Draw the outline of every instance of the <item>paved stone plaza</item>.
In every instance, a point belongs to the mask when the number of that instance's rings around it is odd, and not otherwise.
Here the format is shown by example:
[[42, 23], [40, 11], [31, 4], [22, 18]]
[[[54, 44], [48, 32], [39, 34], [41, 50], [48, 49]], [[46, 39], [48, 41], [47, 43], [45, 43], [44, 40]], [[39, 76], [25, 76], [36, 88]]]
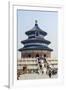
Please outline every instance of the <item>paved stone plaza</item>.
[[56, 75], [52, 75], [51, 78], [49, 78], [49, 75], [43, 74], [22, 74], [24, 75], [20, 75], [19, 80], [23, 80], [34, 79], [47, 79], [57, 78], [58, 77], [57, 73]]

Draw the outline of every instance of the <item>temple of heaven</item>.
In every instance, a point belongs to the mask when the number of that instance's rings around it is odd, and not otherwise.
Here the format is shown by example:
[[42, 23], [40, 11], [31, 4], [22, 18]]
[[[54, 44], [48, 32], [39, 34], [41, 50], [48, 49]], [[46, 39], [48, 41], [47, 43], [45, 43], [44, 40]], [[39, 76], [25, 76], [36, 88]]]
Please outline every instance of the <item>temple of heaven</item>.
[[21, 57], [23, 58], [27, 58], [30, 57], [28, 58], [32, 57], [30, 58], [41, 57], [51, 57], [51, 51], [52, 51], [54, 50], [48, 47], [48, 46], [51, 42], [47, 40], [44, 38], [47, 34], [47, 32], [46, 32], [39, 27], [37, 21], [38, 20], [35, 20], [35, 24], [33, 28], [28, 31], [25, 32], [25, 34], [29, 37], [25, 40], [21, 41], [21, 43], [25, 46], [19, 49], [19, 50], [21, 53]]

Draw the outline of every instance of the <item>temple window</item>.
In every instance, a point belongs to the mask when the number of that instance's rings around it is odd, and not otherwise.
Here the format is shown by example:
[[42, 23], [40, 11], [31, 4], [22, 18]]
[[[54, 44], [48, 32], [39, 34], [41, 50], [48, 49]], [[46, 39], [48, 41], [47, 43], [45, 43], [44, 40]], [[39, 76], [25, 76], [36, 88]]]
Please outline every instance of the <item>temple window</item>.
[[28, 56], [29, 57], [31, 57], [30, 53]]
[[36, 54], [36, 57], [39, 57], [39, 54]]
[[44, 54], [44, 57], [46, 57], [46, 54]]

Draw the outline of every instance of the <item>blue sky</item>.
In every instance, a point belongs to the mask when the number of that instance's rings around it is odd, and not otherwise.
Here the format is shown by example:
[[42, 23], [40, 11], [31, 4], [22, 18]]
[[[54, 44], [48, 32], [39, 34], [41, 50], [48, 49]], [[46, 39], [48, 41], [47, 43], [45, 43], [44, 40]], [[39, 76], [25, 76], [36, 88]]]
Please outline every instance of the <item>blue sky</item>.
[[[52, 53], [52, 58], [57, 58], [58, 56], [58, 43], [57, 42], [58, 38], [57, 33], [58, 35], [58, 14], [55, 10], [55, 12], [49, 11], [37, 11], [23, 10], [19, 10], [18, 8], [17, 13], [17, 26], [18, 40], [18, 49], [24, 46], [19, 42], [22, 40], [23, 40], [27, 39], [27, 35], [25, 35], [25, 32], [31, 29], [31, 27], [32, 29], [35, 23], [35, 20], [39, 21], [38, 22], [39, 27], [43, 30], [48, 33], [46, 37], [44, 38], [46, 39], [52, 42], [51, 43], [49, 46], [50, 47], [54, 50]], [[20, 52], [18, 52], [18, 58], [20, 58]]]

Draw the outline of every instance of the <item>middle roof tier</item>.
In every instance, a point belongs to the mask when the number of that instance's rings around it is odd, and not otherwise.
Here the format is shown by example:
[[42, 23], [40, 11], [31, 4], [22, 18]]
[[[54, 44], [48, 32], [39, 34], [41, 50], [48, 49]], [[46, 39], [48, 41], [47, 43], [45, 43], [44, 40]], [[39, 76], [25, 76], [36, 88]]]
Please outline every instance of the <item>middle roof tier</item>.
[[42, 38], [31, 38], [27, 39], [20, 42], [24, 44], [29, 43], [41, 43], [48, 44], [48, 46], [51, 42]]

